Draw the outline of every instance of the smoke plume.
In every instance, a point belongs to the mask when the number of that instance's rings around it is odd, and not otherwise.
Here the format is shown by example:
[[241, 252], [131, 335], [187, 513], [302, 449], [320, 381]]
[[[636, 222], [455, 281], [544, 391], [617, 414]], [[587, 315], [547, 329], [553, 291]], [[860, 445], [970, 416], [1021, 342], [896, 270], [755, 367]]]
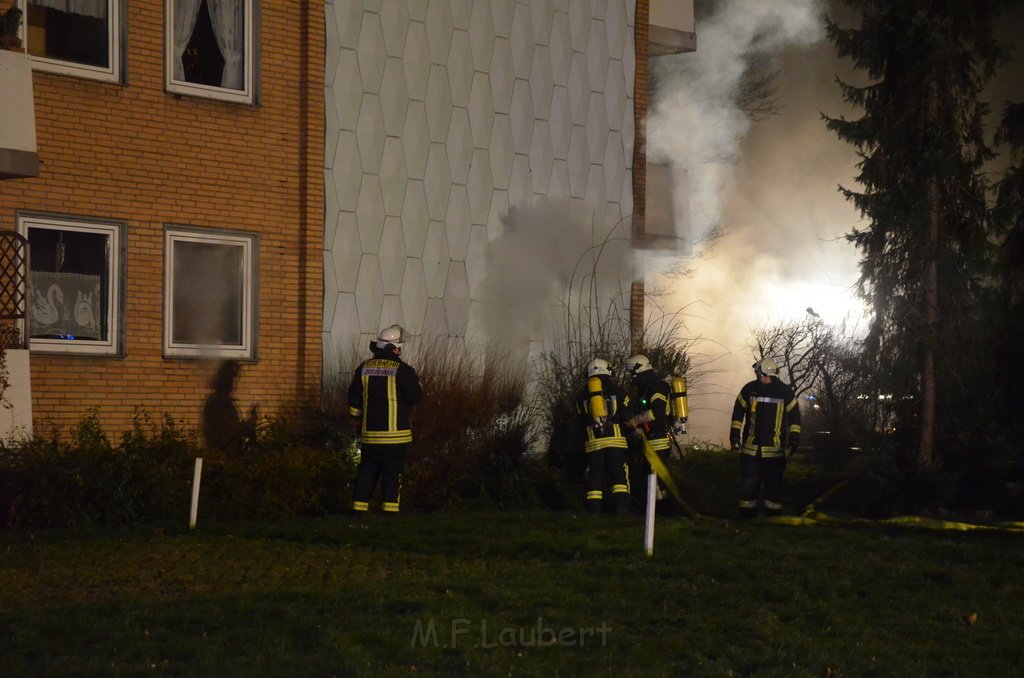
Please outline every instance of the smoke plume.
[[[486, 340], [491, 347], [512, 353], [515, 358], [526, 358], [526, 351], [550, 341], [553, 328], [557, 334], [571, 315], [579, 315], [580, 294], [586, 294], [593, 284], [612, 284], [629, 275], [628, 262], [629, 244], [625, 225], [621, 223], [606, 233], [597, 233], [588, 212], [567, 199], [535, 197], [531, 204], [513, 206], [503, 220], [503, 229], [493, 237], [489, 245], [489, 261], [483, 287], [486, 303], [482, 320]], [[619, 291], [603, 288], [598, 293], [599, 299], [619, 298]]]
[[[666, 301], [670, 308], [686, 308], [688, 334], [699, 338], [697, 364], [712, 373], [690, 391], [692, 437], [719, 443], [726, 439], [733, 399], [743, 383], [753, 378], [750, 366], [755, 357], [746, 346], [752, 328], [781, 321], [800, 320], [810, 306], [827, 322], [856, 321], [860, 311], [852, 289], [857, 276], [856, 251], [841, 238], [859, 221], [854, 208], [837, 192], [837, 184], [854, 185], [856, 155], [826, 129], [820, 115], [847, 113], [834, 78], [841, 67], [830, 45], [824, 41], [823, 3], [813, 0], [728, 0], [714, 4], [715, 12], [697, 24], [698, 51], [676, 56], [663, 69], [658, 85], [662, 90], [648, 127], [649, 154], [685, 171], [689, 178], [692, 237], [698, 244], [698, 255], [685, 264], [691, 275], [665, 282], [661, 274], [679, 262], [666, 257], [648, 257], [648, 281], [661, 281], [671, 290]], [[736, 104], [748, 56], [771, 53], [781, 73], [777, 81], [778, 115], [753, 123]], [[699, 243], [717, 228], [722, 235], [702, 250]]]

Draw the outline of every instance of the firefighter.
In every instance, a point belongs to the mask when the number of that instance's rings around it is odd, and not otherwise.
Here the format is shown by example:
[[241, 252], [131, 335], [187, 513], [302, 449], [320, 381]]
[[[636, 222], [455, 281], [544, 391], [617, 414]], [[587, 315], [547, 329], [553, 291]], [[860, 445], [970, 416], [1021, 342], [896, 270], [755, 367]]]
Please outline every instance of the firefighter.
[[624, 390], [613, 381], [609, 362], [598, 357], [590, 362], [587, 369], [587, 387], [578, 400], [577, 409], [584, 421], [585, 435], [584, 449], [586, 460], [586, 510], [593, 514], [600, 513], [604, 505], [605, 487], [610, 484], [612, 507], [616, 515], [626, 515], [629, 511], [629, 481], [627, 463], [628, 444], [622, 429], [622, 423], [632, 416], [629, 406], [629, 399]]
[[356, 513], [366, 512], [377, 481], [381, 482], [382, 508], [385, 513], [398, 513], [400, 503], [400, 480], [404, 465], [406, 448], [412, 441], [410, 418], [412, 407], [421, 401], [423, 393], [416, 371], [400, 358], [404, 340], [404, 330], [399, 324], [382, 329], [376, 340], [369, 342], [373, 357], [365, 361], [355, 370], [348, 392], [348, 402], [353, 431], [361, 439], [361, 456], [354, 485], [352, 510]]
[[731, 449], [740, 451], [741, 483], [740, 518], [747, 518], [757, 516], [761, 486], [764, 485], [764, 513], [768, 516], [781, 514], [782, 479], [786, 463], [786, 447], [795, 452], [798, 447], [801, 429], [798, 402], [792, 388], [779, 379], [779, 365], [769, 357], [753, 363], [756, 379], [744, 385], [738, 395], [733, 408], [730, 432]]
[[[632, 408], [635, 414], [627, 423], [627, 427], [644, 434], [653, 450], [664, 463], [668, 461], [671, 452], [670, 431], [672, 423], [670, 400], [671, 389], [668, 383], [662, 379], [654, 369], [649, 359], [645, 355], [637, 354], [627, 359], [627, 371], [631, 376], [631, 382], [635, 389], [635, 397]], [[667, 498], [662, 480], [658, 479], [658, 500]], [[640, 465], [645, 475], [653, 472], [648, 461], [644, 458]], [[668, 503], [664, 505], [668, 512], [674, 512]]]

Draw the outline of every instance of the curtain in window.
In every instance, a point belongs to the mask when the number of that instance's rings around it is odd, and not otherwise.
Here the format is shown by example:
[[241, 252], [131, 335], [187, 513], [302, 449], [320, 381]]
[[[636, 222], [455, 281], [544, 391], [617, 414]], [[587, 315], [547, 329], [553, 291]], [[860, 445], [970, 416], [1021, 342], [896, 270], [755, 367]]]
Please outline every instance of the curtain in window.
[[32, 299], [30, 314], [30, 337], [60, 337], [98, 340], [102, 339], [101, 279], [99, 275], [41, 271], [31, 271]]
[[105, 19], [107, 15], [108, 0], [29, 0], [29, 5], [47, 7], [68, 13]]
[[245, 33], [244, 20], [244, 0], [206, 0], [218, 46], [225, 61], [221, 83], [221, 87], [237, 90], [244, 90], [244, 61], [243, 57]]
[[185, 70], [182, 58], [190, 40], [195, 27], [196, 21], [202, 0], [173, 0], [174, 40], [174, 79], [178, 81], [185, 81]]

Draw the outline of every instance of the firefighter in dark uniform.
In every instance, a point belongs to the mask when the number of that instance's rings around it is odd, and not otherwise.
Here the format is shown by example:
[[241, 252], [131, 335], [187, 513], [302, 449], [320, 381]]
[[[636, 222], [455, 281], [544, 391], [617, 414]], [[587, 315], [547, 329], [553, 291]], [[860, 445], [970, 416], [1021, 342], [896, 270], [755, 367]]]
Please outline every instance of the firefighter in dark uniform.
[[398, 513], [400, 503], [400, 479], [404, 466], [406, 449], [412, 441], [410, 415], [412, 407], [421, 401], [423, 393], [416, 371], [399, 357], [404, 343], [404, 329], [398, 325], [393, 325], [382, 330], [376, 340], [369, 343], [373, 358], [363, 362], [355, 371], [348, 392], [349, 413], [352, 420], [353, 430], [361, 439], [361, 457], [356, 476], [353, 494], [353, 512], [367, 512], [377, 480], [381, 482], [382, 508], [385, 513]]
[[764, 513], [768, 516], [781, 514], [782, 479], [785, 467], [787, 447], [794, 452], [798, 448], [801, 429], [798, 402], [793, 389], [778, 378], [779, 366], [774, 360], [767, 358], [753, 364], [757, 378], [743, 386], [734, 404], [730, 432], [731, 448], [740, 452], [741, 482], [740, 518], [757, 516], [761, 485], [764, 484]]
[[589, 363], [587, 371], [588, 381], [587, 388], [579, 398], [577, 408], [584, 421], [585, 435], [584, 449], [586, 460], [586, 509], [591, 514], [600, 513], [604, 505], [605, 487], [610, 484], [613, 511], [618, 515], [626, 515], [629, 511], [629, 481], [627, 463], [628, 444], [622, 429], [622, 422], [631, 417], [628, 394], [612, 380], [609, 362], [598, 357]]
[[[643, 432], [653, 450], [663, 462], [667, 462], [671, 453], [670, 430], [672, 422], [670, 402], [671, 389], [668, 383], [658, 375], [646, 355], [636, 354], [627, 359], [627, 371], [631, 376], [632, 384], [635, 388], [635, 399], [632, 404], [634, 415], [627, 425], [631, 429]], [[658, 478], [658, 500], [667, 497], [662, 480]], [[640, 465], [645, 475], [653, 472], [648, 461], [644, 457]], [[672, 504], [666, 504], [666, 509]]]

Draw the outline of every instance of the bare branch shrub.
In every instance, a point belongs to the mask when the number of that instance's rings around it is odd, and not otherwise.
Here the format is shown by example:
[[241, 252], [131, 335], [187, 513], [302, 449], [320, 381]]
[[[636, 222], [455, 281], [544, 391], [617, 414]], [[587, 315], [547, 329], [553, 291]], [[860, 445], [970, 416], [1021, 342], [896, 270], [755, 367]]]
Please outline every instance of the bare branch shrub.
[[[645, 353], [661, 375], [697, 376], [692, 369], [690, 351], [695, 340], [686, 337], [683, 310], [666, 312], [656, 308], [657, 314], [647, 321], [639, 337], [631, 337], [628, 310], [629, 289], [621, 289], [611, 297], [599, 295], [598, 265], [608, 241], [583, 252], [562, 303], [565, 313], [563, 332], [556, 336], [551, 349], [541, 355], [537, 392], [538, 408], [544, 420], [543, 432], [547, 439], [546, 458], [551, 465], [560, 469], [574, 482], [582, 480], [585, 466], [582, 443], [577, 420], [576, 399], [585, 386], [587, 364], [597, 356], [609, 361], [620, 384], [629, 385], [625, 370], [627, 358], [637, 352]], [[592, 252], [596, 256], [590, 269], [581, 274], [580, 266]]]

